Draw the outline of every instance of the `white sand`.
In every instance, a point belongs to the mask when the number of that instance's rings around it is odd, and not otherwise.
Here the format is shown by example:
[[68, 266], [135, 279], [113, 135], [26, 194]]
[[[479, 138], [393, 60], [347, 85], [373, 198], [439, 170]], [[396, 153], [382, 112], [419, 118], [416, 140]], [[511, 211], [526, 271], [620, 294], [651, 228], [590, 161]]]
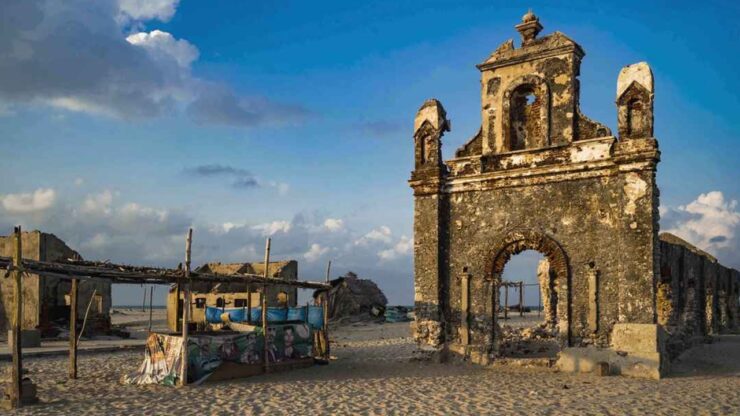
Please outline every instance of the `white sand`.
[[463, 365], [435, 364], [410, 360], [414, 355], [407, 323], [345, 327], [335, 331], [332, 353], [338, 358], [329, 365], [196, 387], [134, 386], [121, 385], [118, 381], [122, 373], [132, 371], [140, 364], [143, 352], [131, 352], [80, 356], [80, 379], [73, 381], [66, 380], [66, 357], [27, 359], [26, 364], [39, 387], [42, 404], [22, 409], [16, 414], [123, 415], [309, 414], [603, 414], [740, 414], [740, 335], [724, 336], [721, 341], [695, 350], [677, 365], [678, 375], [659, 381], [638, 380], [624, 377], [601, 377], [558, 373], [550, 370], [501, 367], [482, 369]]

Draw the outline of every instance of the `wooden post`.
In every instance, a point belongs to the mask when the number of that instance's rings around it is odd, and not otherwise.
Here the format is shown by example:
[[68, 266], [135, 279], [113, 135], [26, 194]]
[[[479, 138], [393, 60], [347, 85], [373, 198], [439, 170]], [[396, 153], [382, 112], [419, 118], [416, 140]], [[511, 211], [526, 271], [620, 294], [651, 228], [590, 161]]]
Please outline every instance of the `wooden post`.
[[325, 346], [324, 351], [325, 355], [325, 359], [328, 361], [330, 358], [330, 348], [328, 327], [329, 313], [328, 314], [329, 298], [329, 290], [324, 291], [323, 299], [323, 334]]
[[20, 408], [22, 405], [22, 354], [21, 337], [22, 315], [22, 284], [21, 280], [22, 274], [22, 240], [21, 227], [17, 226], [14, 231], [15, 239], [15, 243], [13, 255], [13, 262], [14, 290], [13, 294], [14, 298], [14, 305], [11, 337], [12, 335], [12, 360], [10, 390], [10, 398], [12, 408]]
[[524, 297], [523, 290], [524, 286], [523, 285], [523, 281], [519, 281], [519, 307], [520, 317], [523, 317], [524, 313], [524, 308], [523, 301]]
[[[269, 354], [268, 331], [268, 314], [267, 289], [267, 285], [263, 283], [262, 294], [262, 312], [261, 310], [262, 325], [264, 337], [264, 371], [266, 374], [269, 370]], [[264, 268], [264, 278], [266, 282], [269, 277], [269, 264], [271, 243], [271, 239], [269, 237], [266, 242]]]
[[542, 292], [541, 285], [538, 284], [538, 311], [537, 316], [539, 317], [541, 313], [542, 307], [542, 302], [541, 297], [542, 295], [541, 290]]
[[505, 320], [508, 319], [508, 287], [509, 287], [507, 283], [504, 284], [505, 288], [505, 292], [504, 309], [504, 318]]
[[182, 334], [182, 346], [180, 380], [180, 386], [187, 386], [188, 369], [188, 327], [190, 307], [190, 280], [191, 258], [192, 237], [193, 229], [189, 228], [186, 240], [185, 267], [185, 277], [186, 281], [183, 293], [183, 311]]
[[144, 289], [143, 293], [142, 306], [142, 312], [145, 312], [146, 310], [145, 305], [146, 307], [146, 298], [147, 290], [146, 286], [142, 284], [142, 286]]
[[333, 262], [329, 261], [328, 262], [328, 263], [326, 275], [326, 281], [327, 283], [331, 280], [330, 279], [331, 263]]
[[78, 293], [78, 284], [79, 280], [75, 278], [71, 280], [70, 299], [70, 319], [69, 342], [69, 379], [77, 379], [77, 336], [76, 327], [77, 323]]
[[180, 320], [181, 322], [181, 313], [185, 313], [181, 311], [181, 303], [184, 307], [184, 301], [181, 301], [181, 285], [179, 278], [176, 284], [175, 309], [175, 326], [174, 331], [181, 331]]
[[248, 313], [247, 319], [247, 323], [250, 324], [252, 323], [251, 315], [252, 307], [252, 295], [251, 284], [247, 284], [247, 315]]
[[150, 296], [149, 301], [150, 299], [149, 308], [149, 321], [148, 332], [151, 332], [152, 328], [152, 324], [153, 306], [153, 296], [154, 286], [150, 286]]

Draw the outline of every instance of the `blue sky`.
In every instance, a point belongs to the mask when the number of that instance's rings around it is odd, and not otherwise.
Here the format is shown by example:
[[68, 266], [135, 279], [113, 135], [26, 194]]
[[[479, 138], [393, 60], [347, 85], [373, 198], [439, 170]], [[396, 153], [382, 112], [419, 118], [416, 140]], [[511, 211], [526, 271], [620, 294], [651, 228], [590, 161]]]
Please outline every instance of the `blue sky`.
[[[336, 274], [351, 270], [378, 281], [393, 304], [412, 302], [412, 197], [406, 182], [412, 167], [411, 123], [417, 107], [430, 96], [440, 99], [453, 122], [453, 131], [443, 138], [446, 158], [479, 127], [479, 73], [475, 67], [505, 40], [519, 37], [513, 27], [530, 6], [540, 18], [546, 34], [558, 29], [581, 44], [586, 52], [581, 71], [581, 106], [585, 114], [616, 129], [615, 88], [620, 67], [643, 60], [651, 64], [656, 80], [656, 133], [662, 153], [658, 179], [661, 190], [662, 226], [717, 254], [725, 264], [740, 268], [740, 215], [734, 201], [740, 199], [739, 177], [740, 93], [737, 82], [740, 5], [735, 2], [596, 2], [499, 2], [495, 1], [295, 2], [125, 0], [49, 2], [10, 0], [0, 7], [0, 141], [5, 149], [0, 186], [0, 226], [8, 232], [15, 223], [56, 233], [85, 257], [174, 266], [181, 260], [184, 230], [195, 226], [195, 262], [259, 260], [264, 238], [273, 236], [276, 256], [298, 258], [301, 278], [323, 277], [326, 261], [334, 259]], [[137, 288], [116, 289], [116, 303], [138, 303]], [[506, 268], [513, 275], [534, 275], [533, 259]]]

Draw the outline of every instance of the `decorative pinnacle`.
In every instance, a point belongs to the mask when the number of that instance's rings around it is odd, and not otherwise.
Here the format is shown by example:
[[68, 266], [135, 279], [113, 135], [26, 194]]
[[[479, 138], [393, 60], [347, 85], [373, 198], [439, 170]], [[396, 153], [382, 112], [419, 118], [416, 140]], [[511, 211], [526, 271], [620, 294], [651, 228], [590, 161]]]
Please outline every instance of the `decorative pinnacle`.
[[522, 17], [522, 22], [515, 27], [520, 34], [522, 38], [522, 46], [526, 46], [532, 43], [543, 28], [543, 27], [539, 22], [539, 18], [529, 9], [527, 13]]

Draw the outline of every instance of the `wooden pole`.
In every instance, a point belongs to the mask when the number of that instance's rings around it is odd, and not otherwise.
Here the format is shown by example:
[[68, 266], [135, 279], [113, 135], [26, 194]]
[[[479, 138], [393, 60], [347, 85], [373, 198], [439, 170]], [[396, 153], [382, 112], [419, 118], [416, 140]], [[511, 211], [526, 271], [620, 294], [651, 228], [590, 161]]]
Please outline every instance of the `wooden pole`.
[[189, 284], [191, 264], [191, 258], [192, 236], [193, 232], [192, 228], [189, 228], [186, 239], [185, 268], [185, 277], [187, 280], [184, 287], [183, 298], [183, 311], [182, 334], [182, 349], [181, 360], [180, 383], [181, 386], [187, 386], [188, 368], [188, 334], [190, 303], [190, 284]]
[[[262, 314], [261, 314], [264, 339], [264, 371], [266, 374], [269, 370], [269, 361], [268, 324], [268, 314], [267, 289], [267, 285], [263, 283], [262, 292]], [[266, 282], [269, 277], [269, 264], [271, 243], [271, 239], [269, 237], [266, 242], [264, 268], [264, 278]]]
[[326, 281], [327, 283], [331, 280], [330, 279], [331, 263], [333, 262], [329, 261], [328, 262], [328, 263], [326, 275]]
[[329, 338], [328, 325], [329, 315], [328, 311], [329, 301], [329, 290], [325, 290], [323, 297], [323, 335], [325, 347], [324, 349], [325, 357], [327, 361], [330, 359], [330, 349]]
[[14, 231], [15, 239], [15, 243], [13, 257], [14, 293], [14, 305], [11, 337], [12, 335], [12, 361], [10, 391], [11, 406], [19, 409], [22, 405], [22, 355], [21, 336], [22, 314], [22, 284], [21, 280], [22, 270], [22, 241], [21, 226], [17, 226]]
[[143, 293], [142, 306], [142, 312], [144, 312], [146, 311], [145, 306], [146, 308], [146, 299], [147, 289], [145, 285], [142, 285], [144, 289]]
[[519, 307], [520, 317], [523, 317], [524, 311], [523, 298], [524, 300], [523, 289], [524, 291], [523, 281], [519, 281]]
[[247, 284], [247, 323], [250, 324], [252, 323], [251, 315], [252, 313], [252, 292], [252, 288], [251, 284]]
[[77, 336], [76, 327], [77, 323], [78, 293], [78, 279], [72, 279], [70, 293], [70, 319], [69, 342], [69, 379], [77, 379]]
[[154, 286], [150, 286], [149, 311], [149, 321], [148, 332], [151, 332], [152, 328], [152, 324], [153, 306], [153, 296]]

